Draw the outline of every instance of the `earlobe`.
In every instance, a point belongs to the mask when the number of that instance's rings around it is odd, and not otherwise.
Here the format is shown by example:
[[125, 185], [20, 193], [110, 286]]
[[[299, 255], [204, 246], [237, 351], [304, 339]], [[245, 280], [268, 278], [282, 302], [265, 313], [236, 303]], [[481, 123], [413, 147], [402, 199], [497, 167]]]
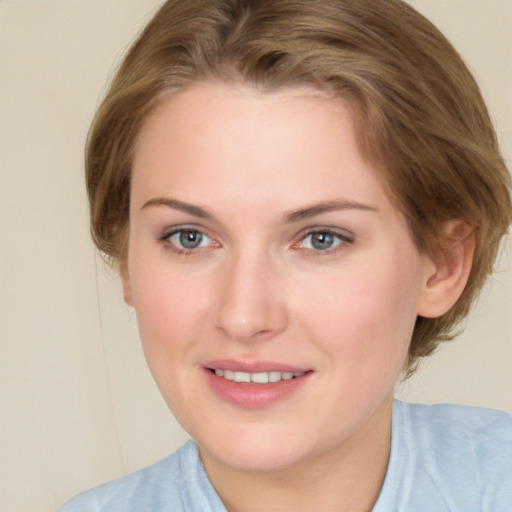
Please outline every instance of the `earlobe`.
[[475, 247], [475, 236], [474, 227], [462, 220], [455, 220], [446, 224], [443, 238], [440, 242], [438, 251], [435, 257], [429, 259], [426, 263], [423, 287], [418, 309], [418, 315], [429, 318], [438, 317], [448, 312], [457, 301], [466, 286], [472, 266]]

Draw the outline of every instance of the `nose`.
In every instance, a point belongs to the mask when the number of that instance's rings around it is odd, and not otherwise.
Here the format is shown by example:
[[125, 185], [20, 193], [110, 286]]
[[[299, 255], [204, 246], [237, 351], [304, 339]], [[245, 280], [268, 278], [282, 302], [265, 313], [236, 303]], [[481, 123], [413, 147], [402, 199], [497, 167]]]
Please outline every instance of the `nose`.
[[285, 291], [282, 286], [279, 269], [264, 256], [259, 256], [254, 253], [239, 255], [226, 265], [219, 291], [220, 299], [217, 306], [217, 326], [229, 339], [239, 342], [250, 342], [258, 340], [268, 339], [285, 330], [288, 323], [288, 316], [285, 297]]

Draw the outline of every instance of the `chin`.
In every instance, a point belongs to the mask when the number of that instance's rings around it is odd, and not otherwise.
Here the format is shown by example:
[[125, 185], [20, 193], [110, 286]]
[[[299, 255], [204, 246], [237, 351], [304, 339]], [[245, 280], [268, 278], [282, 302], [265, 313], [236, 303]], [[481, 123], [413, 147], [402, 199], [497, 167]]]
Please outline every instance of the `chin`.
[[279, 449], [275, 449], [268, 447], [255, 449], [246, 449], [246, 447], [241, 447], [237, 450], [231, 450], [227, 453], [225, 452], [219, 453], [217, 449], [214, 452], [201, 448], [201, 453], [203, 457], [206, 452], [223, 465], [239, 472], [256, 473], [264, 473], [285, 471], [300, 462], [300, 454], [295, 450], [291, 450], [293, 453]]
[[197, 440], [203, 458], [210, 457], [225, 466], [238, 471], [247, 472], [276, 472], [286, 470], [308, 458], [308, 450], [306, 441], [290, 437], [290, 432], [276, 432], [269, 428], [255, 429], [246, 427], [243, 432], [237, 432], [233, 429], [229, 429], [229, 435], [213, 436], [203, 440]]

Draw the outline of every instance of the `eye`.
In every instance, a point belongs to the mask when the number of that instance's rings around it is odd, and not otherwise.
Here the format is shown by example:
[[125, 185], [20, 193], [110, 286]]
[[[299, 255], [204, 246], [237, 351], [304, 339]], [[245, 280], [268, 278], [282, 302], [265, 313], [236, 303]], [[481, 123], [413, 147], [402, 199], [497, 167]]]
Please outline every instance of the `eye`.
[[214, 245], [213, 240], [205, 234], [198, 230], [187, 228], [182, 228], [164, 236], [161, 240], [171, 245], [173, 250], [179, 253], [186, 253], [207, 247]]
[[320, 229], [322, 230], [317, 230], [307, 233], [300, 241], [297, 245], [298, 248], [310, 251], [327, 253], [342, 247], [338, 247], [346, 243], [350, 243], [353, 241], [349, 236], [326, 229]]

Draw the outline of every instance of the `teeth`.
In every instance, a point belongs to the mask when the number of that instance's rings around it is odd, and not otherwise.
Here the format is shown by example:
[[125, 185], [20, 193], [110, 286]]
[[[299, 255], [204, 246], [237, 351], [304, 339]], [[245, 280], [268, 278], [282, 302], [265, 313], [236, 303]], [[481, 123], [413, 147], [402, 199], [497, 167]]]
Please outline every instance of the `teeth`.
[[217, 376], [240, 383], [252, 383], [259, 384], [274, 383], [283, 380], [290, 380], [302, 376], [306, 372], [282, 372], [276, 371], [252, 373], [237, 371], [233, 371], [221, 369], [215, 369], [214, 371]]
[[281, 372], [273, 371], [271, 372], [269, 372], [269, 382], [279, 382], [282, 378], [282, 374]]
[[237, 371], [238, 372], [234, 372], [234, 379], [232, 379], [236, 382], [251, 382], [251, 374], [245, 372], [241, 372]]
[[260, 384], [264, 384], [269, 382], [269, 374], [266, 372], [262, 372], [260, 373], [254, 373], [250, 375], [250, 381], [256, 383]]

